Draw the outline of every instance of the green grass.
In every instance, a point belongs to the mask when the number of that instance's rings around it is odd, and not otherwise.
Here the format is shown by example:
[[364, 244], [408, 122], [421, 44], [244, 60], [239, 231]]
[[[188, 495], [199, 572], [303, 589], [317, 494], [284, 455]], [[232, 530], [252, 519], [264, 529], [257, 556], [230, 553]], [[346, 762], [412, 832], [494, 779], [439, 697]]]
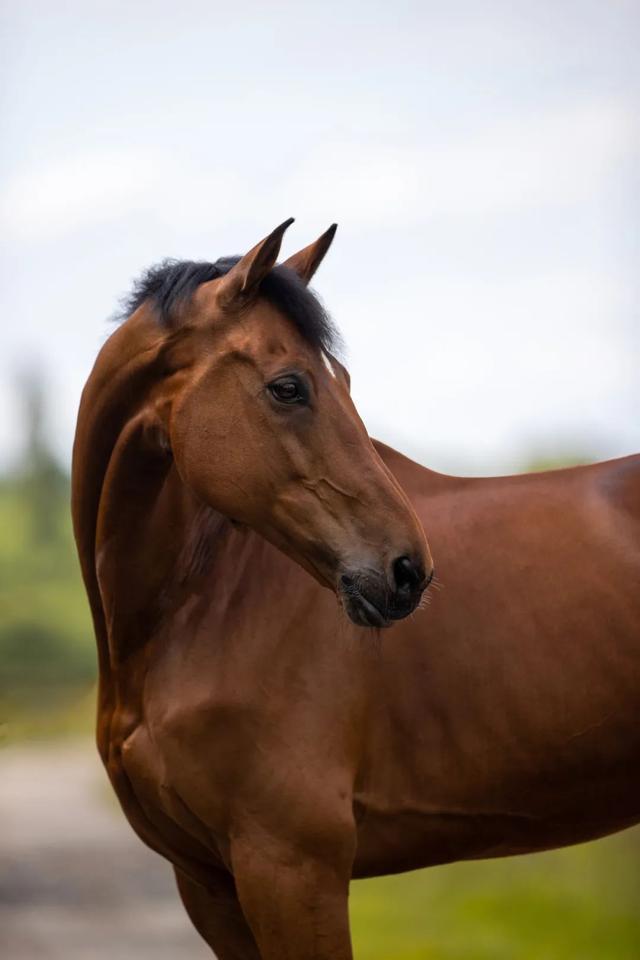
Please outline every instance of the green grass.
[[542, 854], [500, 860], [455, 864], [393, 877], [353, 882], [351, 893], [351, 919], [356, 960], [572, 960], [638, 960], [640, 956], [640, 830], [636, 829], [590, 844]]
[[96, 692], [93, 684], [88, 690], [80, 691], [76, 688], [46, 688], [42, 690], [40, 698], [36, 700], [35, 692], [32, 688], [25, 694], [18, 691], [18, 696], [0, 698], [0, 747], [15, 743], [55, 741], [64, 738], [92, 739], [94, 734], [96, 710]]

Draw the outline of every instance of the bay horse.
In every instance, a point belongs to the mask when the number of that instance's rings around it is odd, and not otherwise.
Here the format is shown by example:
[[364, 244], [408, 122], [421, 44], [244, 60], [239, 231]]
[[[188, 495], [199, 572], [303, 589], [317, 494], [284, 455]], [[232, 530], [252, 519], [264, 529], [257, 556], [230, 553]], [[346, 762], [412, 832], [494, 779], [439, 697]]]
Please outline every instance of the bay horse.
[[[453, 478], [426, 469], [369, 437], [351, 401], [347, 373], [336, 358], [336, 331], [307, 285], [331, 243], [335, 227], [280, 265], [276, 264], [287, 220], [243, 257], [198, 264], [169, 262], [149, 272], [134, 291], [125, 319], [102, 348], [82, 395], [74, 447], [72, 506], [76, 541], [97, 637], [100, 673], [97, 732], [98, 748], [125, 814], [142, 840], [173, 863], [185, 910], [220, 960], [348, 960], [351, 956], [348, 910], [349, 880], [464, 859], [505, 856], [576, 843], [626, 828], [640, 820], [640, 457], [534, 475], [487, 479]], [[433, 566], [426, 530], [444, 588], [422, 609]]]

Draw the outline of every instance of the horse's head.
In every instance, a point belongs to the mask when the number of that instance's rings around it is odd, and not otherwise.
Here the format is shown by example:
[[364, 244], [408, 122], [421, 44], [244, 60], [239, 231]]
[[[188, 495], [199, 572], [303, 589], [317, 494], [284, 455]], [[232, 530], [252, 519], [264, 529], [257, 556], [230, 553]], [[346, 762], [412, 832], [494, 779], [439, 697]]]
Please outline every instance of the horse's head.
[[351, 400], [347, 372], [330, 354], [332, 325], [306, 286], [332, 241], [335, 227], [280, 266], [275, 265], [287, 221], [240, 259], [218, 262], [216, 277], [199, 284], [182, 306], [180, 317], [164, 351], [165, 381], [163, 420], [178, 471], [187, 485], [212, 507], [234, 521], [249, 525], [307, 569], [318, 581], [336, 591], [352, 621], [362, 626], [385, 626], [415, 610], [433, 568], [423, 530], [403, 490], [379, 457]]

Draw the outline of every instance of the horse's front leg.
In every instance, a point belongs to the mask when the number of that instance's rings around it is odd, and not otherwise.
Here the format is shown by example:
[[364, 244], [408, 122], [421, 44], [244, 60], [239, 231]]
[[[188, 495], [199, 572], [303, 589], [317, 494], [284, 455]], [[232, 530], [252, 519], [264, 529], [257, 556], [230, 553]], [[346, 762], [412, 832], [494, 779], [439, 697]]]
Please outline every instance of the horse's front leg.
[[262, 960], [352, 960], [348, 912], [348, 892], [355, 847], [355, 827], [348, 831], [340, 831], [332, 836], [318, 836], [315, 843], [299, 842], [293, 837], [286, 838], [259, 830], [247, 830], [232, 843], [233, 868], [239, 899], [260, 951]]
[[206, 886], [190, 878], [177, 867], [175, 871], [179, 893], [189, 916], [196, 929], [215, 953], [218, 960], [261, 960], [254, 938], [243, 914], [236, 894], [233, 878], [225, 874], [212, 871]]

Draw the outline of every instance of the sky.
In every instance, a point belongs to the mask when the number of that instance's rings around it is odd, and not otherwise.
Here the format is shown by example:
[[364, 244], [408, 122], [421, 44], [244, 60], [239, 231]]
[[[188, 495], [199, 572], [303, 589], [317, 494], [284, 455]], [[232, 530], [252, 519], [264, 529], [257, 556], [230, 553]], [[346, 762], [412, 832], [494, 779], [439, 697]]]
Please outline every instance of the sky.
[[96, 353], [112, 328], [108, 319], [142, 269], [167, 256], [210, 260], [245, 251], [285, 218], [296, 217], [282, 247], [285, 257], [338, 221], [337, 238], [313, 284], [343, 333], [354, 398], [370, 432], [436, 469], [478, 474], [518, 470], [533, 456], [615, 457], [640, 450], [640, 298], [638, 262], [640, 250], [640, 8], [635, 0], [397, 2], [241, 3], [4, 0], [0, 10], [0, 417], [0, 469], [19, 457], [23, 431], [14, 383], [24, 369], [41, 369], [47, 385], [48, 433], [61, 462], [68, 463], [80, 392]]

